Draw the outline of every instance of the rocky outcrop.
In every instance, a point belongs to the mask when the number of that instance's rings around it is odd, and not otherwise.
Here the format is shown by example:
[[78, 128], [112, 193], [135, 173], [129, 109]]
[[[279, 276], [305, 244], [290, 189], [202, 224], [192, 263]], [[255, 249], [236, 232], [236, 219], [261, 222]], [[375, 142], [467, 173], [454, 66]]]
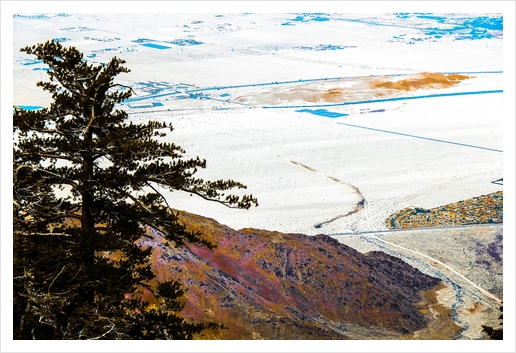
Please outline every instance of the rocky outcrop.
[[365, 255], [325, 235], [309, 236], [298, 234], [288, 234], [252, 229], [233, 230], [212, 220], [180, 211], [180, 221], [191, 230], [198, 230], [219, 246], [215, 250], [193, 245], [177, 248], [167, 246], [158, 232], [154, 232], [152, 239], [146, 238], [141, 245], [153, 247], [152, 264], [158, 280], [180, 279], [188, 290], [185, 296], [185, 308], [181, 314], [198, 322], [211, 320], [226, 325], [228, 330], [208, 332], [206, 338], [239, 339], [286, 339], [411, 338], [413, 332], [424, 329], [428, 323], [428, 318], [423, 314], [426, 303], [422, 292], [435, 289], [441, 282], [416, 270], [401, 260], [381, 252], [372, 252]]

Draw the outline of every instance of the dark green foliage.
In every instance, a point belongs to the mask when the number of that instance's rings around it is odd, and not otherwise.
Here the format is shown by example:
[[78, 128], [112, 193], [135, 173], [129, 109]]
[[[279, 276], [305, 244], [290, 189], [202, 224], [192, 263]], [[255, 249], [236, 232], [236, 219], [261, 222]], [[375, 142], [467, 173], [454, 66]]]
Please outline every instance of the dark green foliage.
[[495, 329], [494, 329], [491, 327], [486, 326], [482, 325], [483, 331], [484, 332], [487, 334], [490, 340], [503, 340], [503, 328]]
[[[170, 124], [154, 122], [138, 125], [131, 123], [126, 112], [115, 109], [115, 105], [131, 96], [133, 91], [113, 82], [116, 75], [130, 71], [122, 66], [126, 61], [114, 57], [109, 63], [97, 66], [89, 65], [75, 47], [65, 48], [53, 41], [20, 50], [35, 56], [49, 66], [50, 82], [38, 82], [37, 86], [50, 93], [53, 101], [49, 108], [36, 111], [24, 111], [16, 107], [13, 115], [14, 139], [13, 179], [14, 199], [14, 339], [187, 339], [207, 328], [218, 328], [217, 324], [190, 324], [175, 314], [182, 308], [179, 299], [184, 293], [178, 282], [166, 282], [153, 289], [147, 284], [154, 276], [148, 264], [150, 249], [143, 249], [134, 244], [139, 238], [147, 236], [148, 226], [159, 230], [172, 245], [179, 246], [189, 243], [203, 244], [211, 248], [216, 247], [198, 233], [186, 231], [160, 192], [160, 188], [187, 192], [231, 207], [247, 209], [258, 202], [252, 195], [225, 195], [226, 191], [234, 188], [245, 189], [244, 185], [231, 180], [205, 181], [194, 176], [198, 169], [206, 167], [206, 160], [181, 158], [184, 152], [178, 145], [159, 141], [173, 128]], [[140, 300], [138, 294], [144, 288], [150, 289], [159, 305], [151, 307]]]

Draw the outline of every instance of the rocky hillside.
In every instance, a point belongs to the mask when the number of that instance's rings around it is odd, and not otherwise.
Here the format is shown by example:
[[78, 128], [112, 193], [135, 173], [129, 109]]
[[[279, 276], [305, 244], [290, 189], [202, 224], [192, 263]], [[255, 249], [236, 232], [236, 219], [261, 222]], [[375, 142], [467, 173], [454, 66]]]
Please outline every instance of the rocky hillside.
[[435, 293], [444, 286], [440, 280], [423, 274], [399, 259], [381, 252], [361, 253], [325, 235], [311, 236], [247, 229], [237, 231], [206, 218], [182, 212], [179, 219], [190, 229], [199, 230], [219, 246], [213, 251], [203, 247], [191, 245], [179, 249], [166, 246], [159, 233], [153, 232], [153, 239], [145, 238], [140, 245], [153, 247], [152, 264], [158, 280], [180, 279], [188, 289], [183, 315], [198, 322], [211, 320], [226, 325], [228, 330], [207, 333], [205, 338], [238, 339], [412, 339], [414, 332], [429, 332], [431, 327], [439, 327], [440, 339], [450, 339], [458, 329], [439, 306]]

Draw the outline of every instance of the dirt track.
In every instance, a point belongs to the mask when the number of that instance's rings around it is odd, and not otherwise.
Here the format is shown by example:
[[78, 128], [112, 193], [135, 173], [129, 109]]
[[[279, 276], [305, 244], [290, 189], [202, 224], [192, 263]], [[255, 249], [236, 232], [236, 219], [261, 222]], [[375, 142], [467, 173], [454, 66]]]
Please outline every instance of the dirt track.
[[[339, 241], [364, 253], [375, 250], [379, 250], [400, 258], [414, 267], [425, 273], [442, 279], [446, 287], [437, 291], [437, 301], [441, 309], [450, 310], [451, 316], [457, 326], [461, 327], [457, 334], [456, 338], [469, 339], [477, 339], [483, 337], [481, 325], [488, 323], [496, 325], [499, 314], [498, 308], [503, 299], [502, 294], [503, 285], [502, 254], [492, 252], [501, 242], [503, 225], [495, 226], [479, 226], [473, 227], [395, 231], [386, 233], [333, 236]], [[424, 336], [433, 334], [426, 332]]]

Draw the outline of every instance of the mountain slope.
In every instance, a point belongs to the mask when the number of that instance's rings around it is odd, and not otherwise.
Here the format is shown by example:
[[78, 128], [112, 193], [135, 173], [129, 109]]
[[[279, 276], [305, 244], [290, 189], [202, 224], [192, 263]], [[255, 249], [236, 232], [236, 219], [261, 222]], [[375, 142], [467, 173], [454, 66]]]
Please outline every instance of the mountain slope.
[[429, 300], [442, 285], [440, 280], [423, 274], [397, 258], [381, 252], [372, 252], [365, 255], [325, 235], [309, 236], [248, 229], [236, 231], [213, 220], [180, 211], [180, 221], [192, 230], [198, 230], [219, 246], [214, 251], [194, 245], [178, 248], [168, 247], [158, 232], [152, 232], [153, 238], [142, 239], [141, 246], [153, 246], [152, 265], [159, 281], [173, 278], [180, 279], [188, 289], [185, 298], [186, 306], [181, 314], [197, 321], [212, 320], [226, 325], [229, 330], [208, 333], [206, 338], [239, 339], [411, 339], [413, 332], [425, 329], [438, 318], [449, 330], [442, 330], [441, 339], [452, 338], [458, 327], [442, 312], [428, 309], [437, 305], [435, 300]]

